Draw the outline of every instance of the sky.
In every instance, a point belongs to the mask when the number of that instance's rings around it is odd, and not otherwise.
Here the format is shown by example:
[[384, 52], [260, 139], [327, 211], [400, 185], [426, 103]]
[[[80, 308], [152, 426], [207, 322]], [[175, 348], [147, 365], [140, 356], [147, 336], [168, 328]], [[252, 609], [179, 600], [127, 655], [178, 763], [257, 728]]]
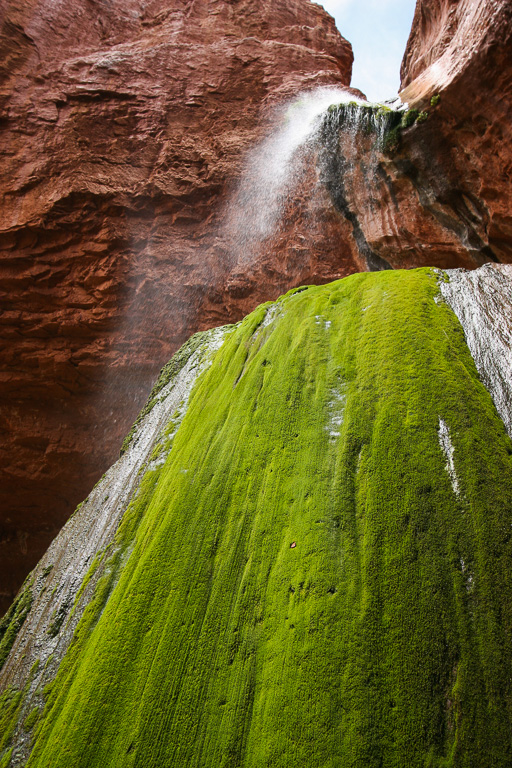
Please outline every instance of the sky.
[[354, 53], [354, 63], [352, 81], [352, 86], [364, 92], [370, 101], [382, 101], [395, 97], [398, 92], [400, 77], [400, 66], [410, 31], [415, 8], [416, 0], [315, 0], [321, 5], [334, 17], [339, 31], [352, 45]]

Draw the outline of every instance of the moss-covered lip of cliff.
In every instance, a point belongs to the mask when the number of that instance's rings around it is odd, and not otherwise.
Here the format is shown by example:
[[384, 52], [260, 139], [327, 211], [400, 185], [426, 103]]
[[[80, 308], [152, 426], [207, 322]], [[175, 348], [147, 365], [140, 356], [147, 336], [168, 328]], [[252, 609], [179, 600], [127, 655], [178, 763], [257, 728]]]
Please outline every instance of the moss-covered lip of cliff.
[[[428, 120], [430, 109], [419, 110], [415, 108], [409, 108], [408, 104], [371, 103], [361, 104], [354, 102], [334, 104], [329, 107], [324, 118], [322, 131], [343, 130], [350, 129], [359, 131], [367, 135], [371, 134], [375, 135], [375, 141], [374, 148], [388, 155], [393, 155], [400, 149], [402, 138], [402, 133]], [[436, 101], [430, 106], [435, 107], [438, 102]]]

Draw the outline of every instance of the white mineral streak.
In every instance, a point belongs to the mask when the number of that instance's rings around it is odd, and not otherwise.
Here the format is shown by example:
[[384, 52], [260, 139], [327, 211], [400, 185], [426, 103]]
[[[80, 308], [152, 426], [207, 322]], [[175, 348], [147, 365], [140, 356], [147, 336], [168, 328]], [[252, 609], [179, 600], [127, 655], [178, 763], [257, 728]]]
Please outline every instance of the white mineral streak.
[[283, 316], [282, 308], [280, 303], [276, 302], [271, 305], [266, 312], [265, 316], [262, 322], [259, 326], [256, 332], [255, 336], [259, 334], [262, 330], [269, 326], [273, 321]]
[[[53, 542], [31, 575], [34, 599], [30, 612], [19, 632], [10, 654], [0, 674], [0, 691], [12, 685], [21, 688], [25, 685], [31, 666], [39, 659], [39, 669], [30, 686], [32, 694], [27, 697], [25, 709], [29, 711], [36, 698], [34, 692], [53, 677], [68, 647], [76, 627], [90, 596], [95, 580], [88, 586], [72, 614], [75, 598], [95, 556], [112, 542], [125, 510], [136, 493], [152, 453], [160, 438], [162, 431], [172, 416], [174, 421], [180, 421], [184, 417], [189, 397], [198, 376], [210, 365], [214, 353], [220, 348], [229, 326], [213, 330], [172, 380], [158, 393], [154, 406], [137, 427], [130, 444], [123, 456], [110, 468]], [[54, 639], [47, 632], [60, 608], [67, 611], [62, 628]], [[23, 764], [24, 745], [20, 744], [12, 765]]]
[[323, 326], [325, 330], [329, 330], [332, 324], [332, 321], [328, 320], [326, 320], [323, 316], [319, 315], [318, 315], [316, 316], [315, 317], [315, 324], [318, 326]]
[[472, 572], [468, 567], [463, 558], [460, 558], [461, 570], [465, 580], [465, 584], [467, 592], [471, 593], [474, 588], [474, 576]]
[[491, 394], [497, 410], [512, 438], [512, 265], [488, 264], [474, 271], [467, 271], [462, 269], [446, 270], [450, 282], [440, 281], [440, 289], [444, 299], [456, 314], [464, 330], [467, 343], [478, 370], [481, 379]]
[[330, 441], [334, 441], [341, 436], [341, 427], [343, 423], [346, 400], [346, 395], [344, 391], [344, 386], [342, 383], [339, 387], [332, 390], [327, 404], [328, 410], [328, 423], [326, 429], [328, 431]]
[[453, 458], [454, 454], [454, 448], [451, 441], [450, 431], [443, 419], [439, 418], [439, 432], [438, 430], [439, 443], [447, 460], [446, 469], [450, 477], [453, 490], [456, 495], [460, 495], [460, 491], [458, 479]]

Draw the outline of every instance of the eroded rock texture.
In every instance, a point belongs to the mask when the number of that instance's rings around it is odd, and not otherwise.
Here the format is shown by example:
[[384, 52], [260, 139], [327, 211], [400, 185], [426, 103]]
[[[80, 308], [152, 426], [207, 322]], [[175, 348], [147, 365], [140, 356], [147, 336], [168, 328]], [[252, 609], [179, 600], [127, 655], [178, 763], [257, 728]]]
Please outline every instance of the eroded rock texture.
[[0, 165], [3, 193], [0, 216], [2, 316], [0, 548], [2, 607], [6, 607], [24, 577], [75, 506], [115, 456], [160, 367], [191, 332], [239, 318], [258, 303], [302, 282], [325, 281], [360, 267], [333, 245], [346, 225], [335, 211], [327, 228], [318, 226], [318, 211], [312, 211], [309, 224], [315, 245], [307, 250], [297, 226], [281, 244], [278, 264], [267, 254], [241, 287], [235, 260], [219, 230], [224, 201], [235, 184], [245, 152], [266, 132], [273, 106], [300, 90], [326, 84], [349, 85], [353, 52], [325, 11], [307, 0], [239, 0], [115, 0], [107, 4], [90, 0], [50, 3], [39, 0], [4, 0], [1, 14]]
[[[401, 98], [422, 109], [439, 93], [442, 99], [422, 128], [417, 143], [411, 134], [404, 148], [411, 147], [411, 176], [417, 175], [416, 186], [425, 175], [425, 186], [430, 187], [430, 207], [437, 220], [447, 217], [446, 229], [452, 229], [475, 260], [511, 262], [512, 258], [512, 131], [510, 117], [512, 97], [512, 4], [507, 0], [488, 0], [484, 2], [436, 0], [419, 0], [403, 64]], [[453, 219], [460, 221], [458, 231]], [[412, 151], [413, 140], [417, 149]]]
[[[374, 135], [357, 135], [343, 127], [337, 140], [338, 166], [331, 164], [328, 180], [337, 206], [348, 210], [356, 220], [359, 239], [367, 249], [395, 267], [430, 265], [473, 268], [489, 261], [511, 262], [512, 258], [512, 132], [510, 116], [512, 89], [512, 7], [509, 1], [419, 0], [403, 64], [401, 97], [410, 107], [428, 114], [427, 119], [403, 128], [396, 142], [390, 141], [389, 152], [376, 151]], [[337, 147], [331, 144], [331, 157]]]
[[449, 280], [440, 282], [441, 291], [444, 298], [454, 311], [462, 325], [467, 343], [477, 367], [480, 377], [490, 392], [497, 410], [505, 425], [510, 436], [512, 435], [512, 266], [488, 264], [478, 270], [471, 271], [459, 270], [450, 271]]

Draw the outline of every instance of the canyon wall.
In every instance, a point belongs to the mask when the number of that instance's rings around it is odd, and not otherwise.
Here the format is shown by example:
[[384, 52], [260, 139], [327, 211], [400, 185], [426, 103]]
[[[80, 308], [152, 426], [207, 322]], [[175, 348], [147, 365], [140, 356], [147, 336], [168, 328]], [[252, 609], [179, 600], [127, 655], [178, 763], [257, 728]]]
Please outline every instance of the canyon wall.
[[[371, 131], [355, 131], [345, 120], [329, 138], [322, 166], [325, 180], [337, 208], [351, 216], [360, 247], [394, 268], [425, 265], [474, 267], [490, 261], [512, 262], [512, 130], [510, 117], [512, 102], [512, 8], [509, 2], [487, 2], [435, 0], [419, 0], [402, 66], [401, 98], [412, 111], [387, 139], [387, 147], [377, 146], [375, 136]], [[374, 117], [379, 120], [377, 108]]]
[[[197, 1], [27, 2], [8, 3], [3, 13], [0, 154], [5, 193], [0, 219], [3, 354], [0, 554], [5, 602], [78, 500], [84, 499], [27, 578], [0, 624], [0, 768], [281, 767], [425, 768], [511, 765], [512, 570], [512, 267], [512, 263], [510, 98], [512, 21], [509, 2], [419, 0], [402, 70], [403, 110], [364, 103], [350, 84], [351, 51], [323, 10], [310, 2]], [[155, 372], [186, 338], [159, 376], [129, 432]], [[319, 119], [315, 132], [300, 126], [312, 110]], [[119, 448], [121, 456], [91, 488]], [[292, 172], [290, 191], [283, 173], [285, 160]]]
[[437, 92], [442, 98], [433, 113], [429, 131], [423, 142], [421, 132], [417, 142], [412, 135], [404, 147], [410, 151], [415, 186], [430, 185], [433, 212], [437, 219], [458, 217], [462, 224], [460, 238], [469, 250], [480, 252], [479, 259], [510, 262], [512, 235], [512, 131], [510, 116], [512, 101], [512, 3], [499, 0], [447, 2], [428, 2], [422, 0], [418, 4], [402, 68], [402, 99], [422, 108]]
[[329, 279], [359, 268], [347, 252], [348, 268], [336, 247], [344, 222], [332, 211], [330, 227], [309, 216], [315, 240], [308, 252], [297, 235], [284, 244], [277, 260], [268, 256], [249, 289], [237, 278], [236, 259], [221, 231], [224, 203], [235, 187], [246, 152], [267, 132], [275, 105], [305, 89], [327, 84], [348, 85], [353, 53], [323, 9], [307, 0], [222, 1], [216, 0], [116, 0], [107, 4], [85, 0], [50, 3], [39, 0], [3, 2], [0, 47], [0, 172], [3, 193], [0, 217], [0, 271], [2, 339], [0, 481], [0, 611], [6, 608], [24, 578], [68, 516], [115, 457], [161, 366], [193, 331], [241, 317], [263, 299], [276, 297], [291, 285]]
[[511, 3], [419, 0], [402, 68], [402, 99], [427, 118], [402, 126], [384, 148], [372, 134], [333, 120], [322, 146], [312, 147], [295, 195], [284, 207], [281, 227], [269, 238], [249, 245], [226, 225], [227, 200], [236, 199], [237, 185], [251, 152], [275, 125], [280, 106], [303, 90], [350, 84], [352, 51], [322, 8], [307, 0], [252, 2], [189, 0], [167, 2], [67, 0], [57, 5], [25, 0], [4, 3], [2, 14], [0, 104], [0, 170], [4, 192], [0, 217], [0, 287], [2, 291], [2, 347], [0, 479], [0, 595], [6, 608], [26, 574], [74, 508], [116, 456], [122, 440], [145, 399], [158, 370], [191, 332], [238, 320], [258, 304], [300, 284], [322, 283], [361, 270], [429, 265], [473, 268], [487, 262], [512, 262]]

